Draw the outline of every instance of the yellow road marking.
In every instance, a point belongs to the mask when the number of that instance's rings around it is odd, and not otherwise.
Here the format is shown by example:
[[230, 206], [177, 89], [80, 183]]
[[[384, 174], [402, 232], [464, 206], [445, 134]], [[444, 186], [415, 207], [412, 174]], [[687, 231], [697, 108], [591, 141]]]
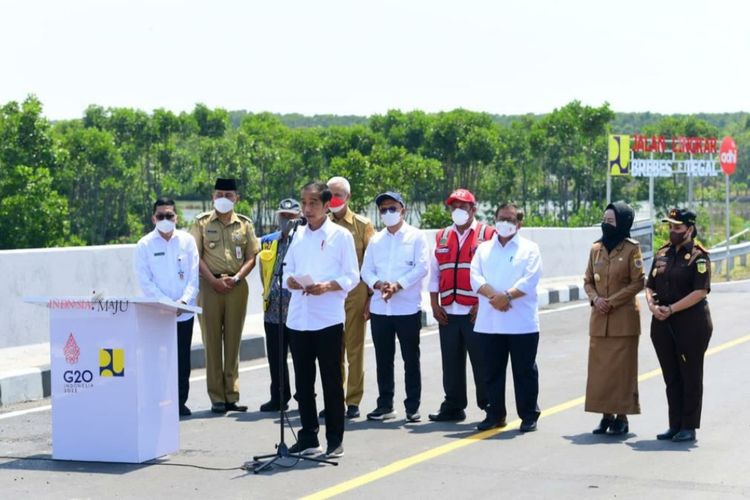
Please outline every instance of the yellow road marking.
[[[479, 432], [394, 462], [378, 469], [317, 492], [303, 498], [303, 500], [313, 500], [326, 499], [352, 490], [404, 470], [408, 468], [467, 446], [510, 430], [516, 429], [520, 424], [521, 420], [515, 420], [503, 428]], [[540, 418], [548, 417], [584, 404], [586, 398], [582, 396], [554, 406], [541, 412]], [[744, 343], [750, 341], [750, 334], [711, 348], [706, 351], [706, 357]], [[639, 376], [637, 381], [642, 382], [660, 375], [661, 369], [655, 369]]]

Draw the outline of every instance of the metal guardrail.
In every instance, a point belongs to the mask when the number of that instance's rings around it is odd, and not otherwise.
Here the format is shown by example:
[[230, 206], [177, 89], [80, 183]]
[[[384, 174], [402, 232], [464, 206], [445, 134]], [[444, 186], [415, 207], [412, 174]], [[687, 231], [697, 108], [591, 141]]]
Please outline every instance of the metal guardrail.
[[747, 255], [750, 254], [750, 242], [746, 242], [738, 244], [731, 245], [728, 252], [725, 246], [709, 249], [710, 260], [714, 265], [714, 273], [718, 274], [722, 273], [723, 263], [728, 260], [730, 271], [734, 266], [734, 262], [735, 258], [739, 257], [741, 266], [747, 266]]
[[653, 242], [654, 224], [650, 219], [641, 219], [635, 221], [631, 230], [631, 237], [639, 242], [643, 260], [643, 265], [646, 272], [650, 269], [654, 254], [655, 251]]

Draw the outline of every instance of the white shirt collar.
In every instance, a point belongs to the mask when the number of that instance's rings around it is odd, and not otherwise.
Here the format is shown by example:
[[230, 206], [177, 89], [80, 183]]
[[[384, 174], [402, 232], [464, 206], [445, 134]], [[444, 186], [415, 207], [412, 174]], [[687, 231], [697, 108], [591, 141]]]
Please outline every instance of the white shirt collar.
[[391, 236], [402, 236], [406, 233], [407, 229], [408, 223], [404, 220], [400, 227], [395, 233], [391, 233], [386, 226], [385, 230], [386, 232], [387, 233]]
[[494, 239], [496, 246], [502, 249], [507, 248], [514, 245], [517, 246], [519, 245], [519, 234], [517, 231], [516, 233], [510, 241], [504, 246], [501, 243], [498, 235], [494, 235]]
[[154, 228], [149, 234], [150, 239], [160, 241], [166, 244], [170, 243], [172, 241], [177, 239], [177, 231], [176, 227], [173, 231], [172, 236], [169, 240], [164, 239], [155, 226]]
[[459, 232], [456, 224], [454, 223], [451, 227], [452, 230], [456, 232], [457, 235], [462, 236], [466, 234], [469, 230], [475, 230], [475, 232], [478, 225], [478, 222], [476, 218], [474, 218], [470, 226], [463, 234]]
[[306, 231], [311, 234], [317, 234], [319, 230], [327, 236], [330, 231], [331, 227], [333, 223], [331, 222], [329, 217], [326, 216], [321, 226], [314, 230], [309, 226], [309, 224], [305, 226]]

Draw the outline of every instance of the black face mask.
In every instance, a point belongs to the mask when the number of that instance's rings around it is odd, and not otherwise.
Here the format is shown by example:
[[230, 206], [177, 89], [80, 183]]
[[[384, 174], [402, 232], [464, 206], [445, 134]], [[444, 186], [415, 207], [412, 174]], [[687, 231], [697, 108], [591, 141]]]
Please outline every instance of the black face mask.
[[617, 227], [611, 224], [602, 222], [601, 226], [602, 232], [602, 236], [601, 241], [605, 248], [610, 252], [624, 239], [624, 235], [621, 234]]
[[618, 233], [617, 227], [611, 224], [603, 222], [601, 225], [603, 239], [610, 239], [616, 237]]
[[683, 232], [670, 231], [669, 238], [671, 244], [675, 246], [680, 244], [687, 240], [689, 234], [687, 231], [683, 233]]

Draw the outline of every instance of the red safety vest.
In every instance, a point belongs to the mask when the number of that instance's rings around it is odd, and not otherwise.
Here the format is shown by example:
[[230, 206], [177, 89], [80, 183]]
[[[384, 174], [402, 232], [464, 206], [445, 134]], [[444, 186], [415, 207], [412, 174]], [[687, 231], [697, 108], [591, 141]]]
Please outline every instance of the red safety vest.
[[460, 304], [470, 306], [477, 304], [478, 300], [472, 289], [470, 279], [470, 266], [472, 258], [479, 244], [492, 238], [495, 233], [495, 228], [479, 222], [475, 231], [468, 235], [460, 249], [458, 235], [449, 227], [438, 231], [436, 237], [435, 257], [438, 263], [439, 273], [439, 295], [443, 306], [449, 305], [455, 301]]

